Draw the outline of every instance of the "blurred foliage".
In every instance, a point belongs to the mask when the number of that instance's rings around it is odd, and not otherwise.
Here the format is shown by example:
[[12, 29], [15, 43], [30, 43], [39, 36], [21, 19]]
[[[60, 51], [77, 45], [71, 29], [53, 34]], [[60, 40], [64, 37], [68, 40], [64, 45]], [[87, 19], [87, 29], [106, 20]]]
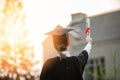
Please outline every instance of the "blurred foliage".
[[96, 58], [89, 60], [89, 61], [86, 66], [85, 71], [85, 76], [86, 74], [85, 79], [86, 80], [106, 80], [105, 74], [105, 70], [104, 57], [99, 57], [101, 58]]
[[0, 13], [1, 14], [0, 17], [0, 80], [35, 80], [34, 78], [40, 75], [37, 75], [39, 70], [35, 70], [34, 68], [38, 63], [39, 65], [39, 61], [35, 60], [34, 52], [34, 48], [31, 44], [30, 46], [30, 41], [28, 37], [28, 30], [26, 26], [25, 28], [25, 19], [26, 17], [23, 5], [21, 0], [6, 0], [5, 3], [4, 7]]
[[[89, 62], [86, 66], [85, 71], [85, 80], [120, 80], [116, 77], [118, 77], [120, 73], [120, 68], [118, 67], [117, 66], [117, 62], [116, 64], [117, 60], [117, 55], [119, 52], [118, 53], [119, 48], [115, 49], [114, 51], [110, 51], [112, 52], [112, 57], [113, 65], [108, 68], [105, 67], [105, 65], [104, 67], [102, 63], [101, 65], [98, 61], [99, 58], [95, 59], [94, 58], [94, 62], [97, 63], [93, 65], [95, 66], [89, 65]], [[112, 75], [108, 77], [106, 77], [106, 71], [105, 73], [106, 69], [113, 74], [114, 75]]]

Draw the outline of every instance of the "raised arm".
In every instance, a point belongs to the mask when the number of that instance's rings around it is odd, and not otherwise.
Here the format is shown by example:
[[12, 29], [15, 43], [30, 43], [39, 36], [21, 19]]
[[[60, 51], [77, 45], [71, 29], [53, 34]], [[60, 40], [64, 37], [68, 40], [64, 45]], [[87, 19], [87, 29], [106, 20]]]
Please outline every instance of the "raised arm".
[[83, 50], [77, 57], [77, 58], [79, 62], [81, 75], [83, 73], [85, 65], [86, 65], [88, 58], [89, 55], [92, 47], [92, 38], [86, 38], [87, 44]]
[[83, 50], [86, 50], [88, 54], [89, 55], [91, 51], [92, 45], [92, 38], [86, 38], [87, 44]]

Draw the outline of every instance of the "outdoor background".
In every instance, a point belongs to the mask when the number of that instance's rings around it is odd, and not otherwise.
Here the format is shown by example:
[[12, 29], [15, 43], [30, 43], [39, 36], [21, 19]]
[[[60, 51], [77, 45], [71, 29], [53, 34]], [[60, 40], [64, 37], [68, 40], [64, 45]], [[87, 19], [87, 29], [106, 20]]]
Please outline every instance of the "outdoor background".
[[54, 28], [59, 24], [65, 27], [70, 27], [75, 28], [75, 31], [74, 31], [70, 33], [71, 45], [69, 48], [71, 55], [76, 55], [84, 48], [85, 44], [84, 39], [85, 41], [85, 37], [84, 33], [86, 25], [85, 22], [86, 17], [90, 17], [91, 23], [91, 36], [93, 39], [93, 48], [89, 58], [88, 63], [85, 70], [84, 75], [85, 80], [118, 80], [120, 79], [119, 74], [120, 76], [120, 62], [119, 64], [120, 52], [120, 30], [120, 0], [68, 0], [14, 0], [0, 0], [0, 80], [39, 80], [40, 72], [42, 67], [45, 60], [49, 58], [57, 55], [55, 50], [53, 48], [53, 44], [49, 41], [53, 41], [50, 39], [52, 38], [45, 35], [44, 34], [48, 31], [52, 30]]

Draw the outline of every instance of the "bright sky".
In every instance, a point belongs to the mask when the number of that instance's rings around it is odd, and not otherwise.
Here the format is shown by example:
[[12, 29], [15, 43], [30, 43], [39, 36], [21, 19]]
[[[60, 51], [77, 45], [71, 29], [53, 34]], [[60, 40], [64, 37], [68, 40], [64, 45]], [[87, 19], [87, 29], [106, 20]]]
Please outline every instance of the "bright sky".
[[[31, 21], [31, 25], [33, 23], [35, 28], [36, 26], [37, 28], [37, 30], [41, 30], [39, 29], [38, 28], [44, 28], [49, 29], [51, 27], [53, 28], [54, 27], [58, 24], [60, 24], [64, 26], [65, 26], [70, 22], [71, 16], [69, 16], [73, 13], [79, 12], [83, 12], [87, 14], [89, 16], [90, 16], [102, 13], [111, 10], [109, 11], [114, 10], [119, 8], [120, 10], [120, 0], [91, 0], [93, 1], [89, 0], [23, 0], [23, 1], [25, 4], [26, 9], [28, 13], [30, 21]], [[42, 30], [43, 32], [45, 31], [43, 30]]]
[[23, 0], [25, 8], [26, 8], [27, 16], [28, 16], [27, 19], [28, 23], [27, 21], [29, 27], [30, 27], [32, 31], [32, 35], [37, 34], [36, 36], [38, 37], [38, 36], [39, 35], [44, 33], [52, 29], [58, 24], [65, 26], [68, 25], [71, 20], [71, 14], [74, 13], [81, 12], [85, 13], [89, 16], [95, 15], [106, 12], [113, 10], [115, 10], [120, 9], [120, 0], [91, 0], [93, 1], [89, 0]]
[[[85, 13], [89, 16], [95, 15], [106, 12], [113, 10], [115, 10], [120, 9], [120, 0], [91, 0], [93, 1], [89, 0], [22, 0], [24, 4], [25, 9], [27, 13], [27, 25], [31, 28], [32, 32], [35, 32], [31, 34], [35, 35], [33, 34], [36, 33], [34, 34], [39, 34], [43, 33], [42, 34], [52, 29], [58, 24], [65, 26], [68, 25], [71, 20], [71, 14], [74, 13], [81, 12]], [[0, 0], [0, 9], [1, 9], [3, 5], [5, 0]]]
[[[30, 31], [30, 35], [33, 42], [36, 47], [36, 51], [38, 58], [42, 55], [39, 53], [43, 50], [40, 50], [43, 48], [39, 47], [37, 47], [41, 45], [40, 42], [42, 42], [44, 37], [43, 34], [48, 31], [52, 29], [58, 24], [64, 26], [68, 25], [71, 20], [71, 14], [80, 12], [85, 13], [89, 16], [91, 16], [99, 14], [113, 10], [115, 10], [120, 9], [120, 0], [23, 0], [24, 6], [25, 6], [25, 10], [27, 14], [27, 26], [29, 27]], [[2, 6], [1, 4], [3, 4], [5, 0], [0, 0], [0, 8], [2, 8]]]
[[[93, 1], [89, 0], [22, 0], [24, 4], [27, 14], [27, 20], [29, 24], [30, 27], [31, 25], [32, 30], [35, 30], [35, 32], [43, 33], [45, 32], [50, 30], [48, 29], [50, 29], [54, 28], [57, 24], [61, 24], [61, 25], [65, 26], [70, 22], [71, 18], [71, 14], [74, 13], [81, 12], [85, 13], [89, 16], [90, 16], [102, 13], [108, 11], [120, 9], [120, 0], [91, 0]], [[0, 9], [1, 9], [3, 5], [5, 0], [0, 0]], [[40, 29], [43, 28], [45, 29]]]

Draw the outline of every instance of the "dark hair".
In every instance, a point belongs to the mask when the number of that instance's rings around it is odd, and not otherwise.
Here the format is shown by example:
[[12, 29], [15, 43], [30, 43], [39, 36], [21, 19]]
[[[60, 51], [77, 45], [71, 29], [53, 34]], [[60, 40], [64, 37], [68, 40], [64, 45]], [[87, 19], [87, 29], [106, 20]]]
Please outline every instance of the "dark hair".
[[54, 48], [58, 51], [63, 51], [67, 49], [67, 34], [66, 33], [62, 35], [53, 35], [53, 40]]

